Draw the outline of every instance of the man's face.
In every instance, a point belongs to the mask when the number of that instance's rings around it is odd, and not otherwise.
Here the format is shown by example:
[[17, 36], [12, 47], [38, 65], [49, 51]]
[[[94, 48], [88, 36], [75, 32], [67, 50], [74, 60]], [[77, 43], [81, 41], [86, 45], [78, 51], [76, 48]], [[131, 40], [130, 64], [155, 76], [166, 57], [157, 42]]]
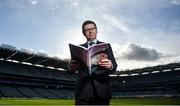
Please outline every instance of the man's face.
[[87, 40], [95, 40], [97, 35], [97, 29], [94, 24], [88, 24], [84, 26], [84, 29], [83, 33]]

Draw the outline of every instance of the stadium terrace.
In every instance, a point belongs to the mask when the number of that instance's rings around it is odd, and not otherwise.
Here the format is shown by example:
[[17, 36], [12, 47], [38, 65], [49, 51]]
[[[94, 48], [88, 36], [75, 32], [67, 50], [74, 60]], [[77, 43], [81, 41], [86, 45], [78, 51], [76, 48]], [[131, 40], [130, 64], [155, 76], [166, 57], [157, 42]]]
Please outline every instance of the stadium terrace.
[[[59, 98], [74, 99], [74, 90], [76, 78], [77, 74], [69, 75], [66, 73], [68, 60], [62, 60], [55, 57], [50, 57], [44, 53], [34, 53], [33, 51], [25, 49], [20, 49], [20, 50], [13, 46], [5, 44], [1, 44], [0, 49], [0, 97], [3, 98]], [[164, 97], [169, 98], [180, 97], [180, 63], [173, 63], [169, 64], [156, 66], [124, 71], [117, 71], [115, 74], [111, 75], [110, 74], [111, 78], [113, 90], [113, 98], [139, 98], [137, 97], [143, 98]]]

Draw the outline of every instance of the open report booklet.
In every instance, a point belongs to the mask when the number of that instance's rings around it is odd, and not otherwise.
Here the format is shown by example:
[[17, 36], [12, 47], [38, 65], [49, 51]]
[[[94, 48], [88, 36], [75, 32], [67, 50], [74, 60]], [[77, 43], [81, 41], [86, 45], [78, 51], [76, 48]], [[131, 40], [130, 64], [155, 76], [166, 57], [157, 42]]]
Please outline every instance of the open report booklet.
[[98, 44], [91, 46], [87, 48], [84, 48], [86, 47], [70, 44], [69, 45], [71, 55], [71, 59], [74, 60], [78, 61], [77, 62], [85, 64], [88, 69], [86, 70], [88, 70], [90, 75], [92, 74], [94, 70], [92, 70], [93, 67], [97, 65], [100, 60], [108, 58], [108, 54], [107, 56], [106, 52], [107, 54], [106, 49], [107, 51], [110, 46], [110, 44], [108, 43], [102, 43]]

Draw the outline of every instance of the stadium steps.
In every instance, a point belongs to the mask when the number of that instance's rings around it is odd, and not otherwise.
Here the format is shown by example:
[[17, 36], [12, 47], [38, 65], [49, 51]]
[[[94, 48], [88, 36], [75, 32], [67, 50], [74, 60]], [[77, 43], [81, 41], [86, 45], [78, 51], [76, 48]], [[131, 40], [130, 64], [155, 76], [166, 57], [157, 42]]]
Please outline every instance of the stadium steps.
[[41, 96], [28, 87], [18, 87], [17, 89], [25, 95], [25, 97], [30, 98], [40, 98]]
[[0, 90], [0, 98], [5, 96], [3, 94]]
[[54, 94], [58, 95], [58, 97], [62, 98], [66, 98], [66, 94], [60, 89], [50, 89], [48, 90]]
[[25, 96], [19, 92], [18, 91], [17, 89], [12, 86], [1, 85], [0, 88], [1, 93], [2, 92], [5, 97], [13, 97], [17, 98], [21, 97], [21, 98]]
[[51, 88], [47, 90], [54, 95], [56, 95], [58, 98], [62, 98], [62, 95], [58, 95], [57, 91], [61, 90], [59, 89], [54, 89]]
[[47, 88], [33, 88], [34, 91], [39, 93], [39, 94], [45, 98], [58, 98], [58, 96], [51, 94], [53, 93], [48, 92]]

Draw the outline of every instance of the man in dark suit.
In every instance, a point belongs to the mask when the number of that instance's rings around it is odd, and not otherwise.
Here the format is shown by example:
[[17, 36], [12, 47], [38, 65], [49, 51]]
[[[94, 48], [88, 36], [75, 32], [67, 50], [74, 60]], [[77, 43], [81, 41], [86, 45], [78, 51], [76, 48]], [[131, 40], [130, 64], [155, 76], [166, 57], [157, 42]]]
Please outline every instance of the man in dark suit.
[[[71, 59], [71, 60], [68, 65], [68, 73], [73, 73], [76, 71], [78, 71], [78, 75], [76, 87], [75, 96], [75, 104], [78, 105], [109, 105], [110, 100], [112, 95], [111, 93], [111, 89], [110, 82], [109, 74], [115, 72], [117, 67], [116, 61], [115, 61], [111, 47], [111, 45], [105, 52], [108, 58], [102, 58], [95, 67], [93, 67], [94, 72], [90, 75], [87, 72], [87, 70], [82, 62], [75, 60]], [[97, 28], [96, 24], [92, 21], [88, 21], [90, 20], [83, 22], [82, 29], [83, 35], [86, 37], [87, 41], [86, 43], [81, 45], [87, 48], [87, 47], [102, 43], [96, 39], [97, 35]]]

